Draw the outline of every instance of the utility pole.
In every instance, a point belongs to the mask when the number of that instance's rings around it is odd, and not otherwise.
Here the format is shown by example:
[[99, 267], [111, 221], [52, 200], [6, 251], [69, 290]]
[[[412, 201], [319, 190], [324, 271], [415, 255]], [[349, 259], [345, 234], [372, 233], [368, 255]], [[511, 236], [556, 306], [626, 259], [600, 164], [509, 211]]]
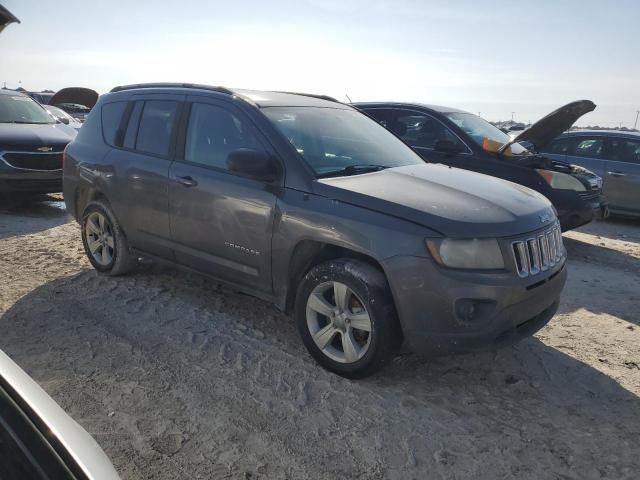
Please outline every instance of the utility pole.
[[481, 112], [478, 112], [478, 116], [481, 117]]
[[514, 119], [514, 113], [516, 112], [511, 112], [511, 120], [513, 123]]
[[636, 113], [636, 117], [634, 125], [634, 129], [637, 129], [638, 119], [638, 118], [640, 114], [640, 110], [637, 110]]

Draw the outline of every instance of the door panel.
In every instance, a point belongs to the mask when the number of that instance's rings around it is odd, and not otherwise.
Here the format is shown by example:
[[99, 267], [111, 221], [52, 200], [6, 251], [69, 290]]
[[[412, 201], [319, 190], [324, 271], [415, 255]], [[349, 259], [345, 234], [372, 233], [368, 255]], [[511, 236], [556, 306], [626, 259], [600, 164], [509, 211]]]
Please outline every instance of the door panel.
[[235, 148], [260, 148], [268, 150], [250, 122], [232, 106], [223, 102], [211, 101], [196, 97], [197, 102], [192, 105], [185, 137], [185, 156], [170, 167], [169, 200], [169, 218], [176, 259], [180, 263], [227, 280], [267, 293], [271, 293], [271, 239], [278, 188], [252, 179], [240, 177], [225, 170], [226, 155]]
[[604, 177], [604, 192], [610, 203], [611, 208], [623, 212], [636, 214], [640, 213], [640, 140], [611, 137], [610, 142], [610, 152]]
[[117, 202], [121, 205], [119, 215], [132, 246], [162, 258], [173, 259], [168, 210], [168, 180], [169, 170], [175, 151], [175, 136], [177, 131], [178, 117], [184, 101], [185, 95], [151, 94], [137, 96], [128, 122], [123, 149], [115, 149], [110, 152], [109, 164], [115, 165], [117, 175], [115, 182], [118, 186]]

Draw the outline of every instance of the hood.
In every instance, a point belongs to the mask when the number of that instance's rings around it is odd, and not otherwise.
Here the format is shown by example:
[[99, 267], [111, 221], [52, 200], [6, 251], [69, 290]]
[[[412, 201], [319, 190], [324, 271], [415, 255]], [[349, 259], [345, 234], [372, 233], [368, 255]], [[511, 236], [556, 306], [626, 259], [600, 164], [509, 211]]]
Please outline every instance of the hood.
[[20, 150], [41, 146], [48, 147], [59, 147], [54, 150], [61, 150], [67, 144], [74, 139], [77, 133], [74, 129], [66, 125], [54, 123], [52, 124], [0, 124], [0, 149], [9, 149], [16, 148]]
[[[547, 115], [515, 137], [507, 145], [517, 142], [528, 142], [534, 145], [535, 149], [539, 151], [547, 145], [553, 140], [571, 127], [579, 118], [595, 109], [596, 105], [591, 100], [580, 100], [568, 104], [554, 111]], [[505, 146], [500, 150], [506, 150]]]
[[20, 20], [4, 7], [0, 4], [0, 32], [8, 25], [12, 23], [20, 23]]
[[97, 92], [91, 89], [80, 87], [67, 87], [55, 93], [55, 95], [49, 100], [48, 104], [53, 105], [57, 105], [66, 103], [83, 105], [91, 109], [97, 102], [99, 96]]
[[550, 222], [546, 218], [555, 218], [550, 202], [542, 195], [526, 187], [493, 177], [439, 164], [425, 164], [393, 168], [366, 174], [343, 177], [319, 179], [316, 184], [318, 193], [334, 199], [404, 219], [424, 226], [450, 237], [459, 238], [508, 237], [539, 229]]

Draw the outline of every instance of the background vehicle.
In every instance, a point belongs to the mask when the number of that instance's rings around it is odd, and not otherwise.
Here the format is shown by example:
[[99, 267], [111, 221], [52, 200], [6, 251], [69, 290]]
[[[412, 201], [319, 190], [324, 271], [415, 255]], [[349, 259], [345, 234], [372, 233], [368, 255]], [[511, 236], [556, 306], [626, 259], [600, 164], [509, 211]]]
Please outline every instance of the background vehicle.
[[[545, 195], [553, 204], [557, 211], [563, 230], [568, 230], [608, 215], [606, 198], [602, 194], [600, 177], [582, 168], [558, 161], [551, 161], [540, 155], [534, 155], [516, 141], [521, 139], [534, 143], [550, 141], [573, 124], [577, 118], [594, 109], [595, 105], [589, 101], [572, 103], [553, 112], [513, 139], [485, 120], [473, 114], [448, 107], [403, 103], [359, 103], [354, 105], [380, 122], [420, 153], [425, 159], [506, 179], [533, 189]], [[512, 142], [503, 152], [499, 150]], [[536, 134], [535, 138], [529, 138], [529, 134]]]
[[74, 421], [23, 371], [5, 354], [0, 350], [0, 479], [66, 479], [70, 480], [87, 479], [115, 480], [119, 478], [111, 463], [94, 439]]
[[62, 191], [62, 160], [64, 147], [76, 136], [76, 130], [58, 122], [38, 103], [26, 95], [10, 90], [0, 90], [0, 193], [15, 195], [19, 193], [47, 193]]
[[80, 122], [84, 122], [84, 120], [98, 100], [98, 93], [94, 90], [82, 87], [68, 87], [58, 91], [49, 100], [48, 104], [55, 106], [63, 110]]
[[76, 131], [80, 129], [82, 125], [82, 122], [80, 122], [76, 119], [63, 110], [57, 107], [50, 105], [44, 105], [45, 109], [56, 119], [61, 122], [75, 129]]
[[24, 92], [43, 106], [48, 104], [50, 100], [54, 95], [54, 92]]
[[64, 195], [67, 209], [81, 224], [82, 238], [89, 260], [97, 270], [114, 276], [131, 270], [139, 254], [171, 262], [215, 277], [243, 291], [271, 301], [294, 316], [306, 348], [321, 365], [346, 377], [360, 377], [370, 374], [386, 362], [404, 340], [414, 352], [451, 353], [515, 341], [541, 328], [554, 315], [566, 276], [565, 255], [557, 219], [548, 200], [538, 193], [496, 178], [427, 163], [384, 128], [356, 110], [327, 97], [185, 85], [150, 84], [115, 88], [101, 99], [67, 151], [64, 174]]
[[594, 172], [603, 178], [603, 190], [607, 197], [612, 213], [624, 215], [640, 216], [640, 134], [633, 132], [598, 130], [577, 130], [565, 133], [544, 147], [541, 151], [549, 158], [582, 166]]

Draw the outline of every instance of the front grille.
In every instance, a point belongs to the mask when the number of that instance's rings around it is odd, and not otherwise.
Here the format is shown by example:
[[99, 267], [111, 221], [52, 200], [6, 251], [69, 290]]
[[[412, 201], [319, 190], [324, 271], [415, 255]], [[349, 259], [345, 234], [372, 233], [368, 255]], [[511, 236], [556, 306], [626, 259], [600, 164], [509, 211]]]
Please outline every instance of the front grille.
[[13, 152], [3, 153], [2, 157], [9, 165], [15, 168], [34, 170], [44, 170], [49, 171], [62, 169], [62, 153], [35, 153]]
[[598, 198], [602, 191], [601, 189], [594, 189], [583, 192], [579, 192], [578, 194], [581, 199], [585, 200], [593, 200]]
[[565, 253], [560, 226], [556, 224], [551, 227], [528, 238], [515, 241], [511, 244], [517, 272], [520, 277], [534, 276], [548, 270], [560, 262], [564, 257]]

